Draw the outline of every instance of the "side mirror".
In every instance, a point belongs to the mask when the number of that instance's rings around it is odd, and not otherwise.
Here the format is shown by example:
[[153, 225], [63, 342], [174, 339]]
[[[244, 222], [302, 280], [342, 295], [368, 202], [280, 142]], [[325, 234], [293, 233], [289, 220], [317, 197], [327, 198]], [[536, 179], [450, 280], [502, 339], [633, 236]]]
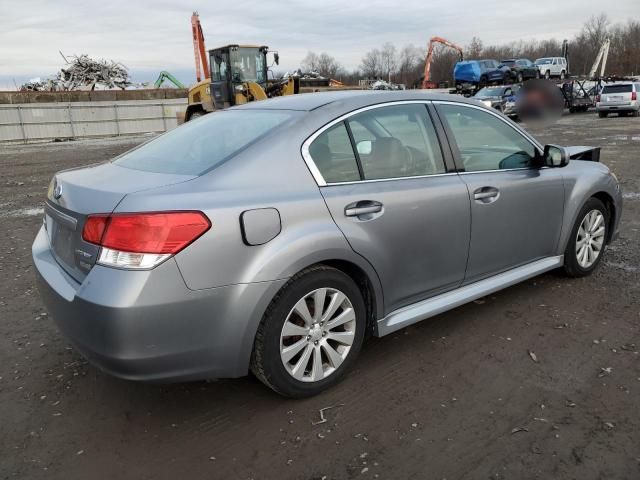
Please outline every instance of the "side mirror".
[[279, 56], [278, 52], [274, 52], [274, 60], [277, 66], [278, 64], [279, 66]]
[[364, 140], [357, 143], [356, 147], [358, 154], [368, 155], [371, 154], [372, 148], [372, 141], [368, 140]]
[[544, 149], [543, 162], [544, 166], [553, 167], [555, 168], [560, 167], [564, 167], [568, 164], [569, 160], [569, 156], [567, 152], [563, 147], [555, 145], [549, 144], [550, 145], [545, 145]]

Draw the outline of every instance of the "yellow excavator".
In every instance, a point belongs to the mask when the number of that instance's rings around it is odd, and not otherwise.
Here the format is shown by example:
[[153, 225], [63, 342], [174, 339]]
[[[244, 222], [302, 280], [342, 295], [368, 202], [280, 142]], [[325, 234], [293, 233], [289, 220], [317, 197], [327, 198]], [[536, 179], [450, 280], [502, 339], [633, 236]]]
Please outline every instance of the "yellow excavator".
[[[215, 110], [227, 108], [232, 106], [284, 95], [290, 95], [299, 93], [299, 78], [293, 77], [277, 80], [269, 80], [267, 76], [268, 69], [267, 60], [268, 47], [251, 45], [227, 45], [222, 47], [209, 50], [209, 58], [203, 57], [203, 65], [205, 69], [210, 65], [210, 72], [205, 73], [211, 77], [197, 82], [188, 92], [188, 106], [183, 118], [185, 122]], [[273, 52], [275, 64], [279, 64], [279, 57], [277, 52]]]

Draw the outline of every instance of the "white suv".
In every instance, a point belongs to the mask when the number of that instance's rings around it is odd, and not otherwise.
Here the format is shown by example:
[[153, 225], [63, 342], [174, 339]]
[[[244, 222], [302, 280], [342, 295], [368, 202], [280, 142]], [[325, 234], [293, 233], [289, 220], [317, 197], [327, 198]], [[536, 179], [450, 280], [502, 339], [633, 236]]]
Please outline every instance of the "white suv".
[[563, 57], [546, 57], [544, 58], [540, 58], [535, 61], [535, 64], [539, 71], [541, 77], [548, 79], [551, 77], [560, 77], [561, 80], [564, 80], [568, 73], [568, 68], [566, 59]]
[[610, 113], [617, 113], [621, 116], [625, 116], [630, 113], [634, 116], [639, 116], [640, 104], [638, 97], [640, 90], [640, 82], [621, 82], [604, 86], [601, 92], [596, 98], [596, 110], [601, 118], [605, 117]]

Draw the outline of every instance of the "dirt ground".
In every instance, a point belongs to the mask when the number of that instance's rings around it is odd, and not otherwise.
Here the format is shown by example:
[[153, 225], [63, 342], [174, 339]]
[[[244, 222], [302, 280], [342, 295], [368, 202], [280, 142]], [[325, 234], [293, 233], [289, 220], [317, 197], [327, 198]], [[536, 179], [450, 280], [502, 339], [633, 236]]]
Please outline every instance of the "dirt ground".
[[[569, 145], [602, 145], [602, 160], [618, 175], [626, 194], [621, 236], [609, 249], [600, 270], [588, 278], [573, 280], [549, 273], [381, 339], [370, 339], [354, 368], [340, 385], [314, 398], [298, 401], [281, 399], [253, 378], [172, 385], [138, 384], [111, 378], [89, 365], [67, 345], [46, 314], [35, 287], [30, 247], [41, 221], [41, 206], [50, 179], [57, 170], [106, 160], [142, 141], [138, 138], [26, 146], [0, 147], [0, 479], [179, 479], [302, 479], [637, 479], [640, 471], [640, 118], [599, 118], [591, 113], [564, 116], [557, 124], [536, 133], [542, 142]], [[320, 409], [329, 407], [325, 423], [317, 424]]]

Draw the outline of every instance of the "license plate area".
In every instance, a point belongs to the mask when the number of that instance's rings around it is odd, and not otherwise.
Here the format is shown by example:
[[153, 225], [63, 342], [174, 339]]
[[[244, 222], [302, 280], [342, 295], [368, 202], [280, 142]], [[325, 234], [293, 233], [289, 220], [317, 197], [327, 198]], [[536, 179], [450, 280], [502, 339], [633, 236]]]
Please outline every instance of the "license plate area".
[[74, 267], [74, 231], [70, 229], [47, 213], [45, 213], [45, 218], [46, 228], [51, 248], [53, 252], [60, 261], [71, 267]]

